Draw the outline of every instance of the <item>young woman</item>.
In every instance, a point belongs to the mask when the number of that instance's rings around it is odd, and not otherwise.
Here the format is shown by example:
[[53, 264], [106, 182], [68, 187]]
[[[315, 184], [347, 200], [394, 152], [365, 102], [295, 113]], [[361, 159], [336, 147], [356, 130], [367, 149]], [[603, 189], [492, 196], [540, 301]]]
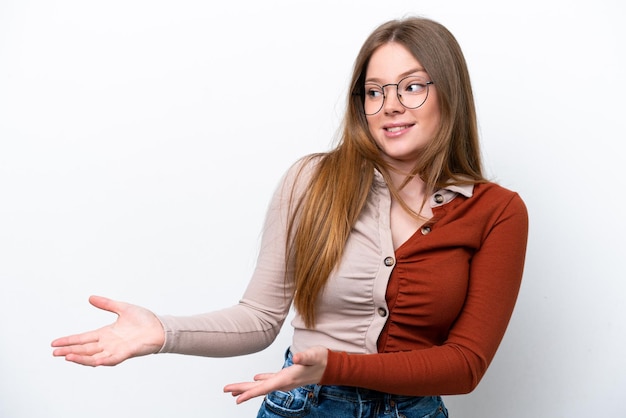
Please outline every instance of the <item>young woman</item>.
[[224, 390], [236, 396], [238, 402], [266, 394], [258, 417], [423, 417], [448, 416], [439, 395], [468, 393], [474, 389], [485, 372], [503, 336], [516, 301], [524, 264], [528, 223], [525, 205], [517, 194], [487, 181], [482, 173], [474, 105], [469, 76], [460, 47], [446, 28], [428, 19], [411, 18], [384, 23], [365, 42], [355, 63], [341, 141], [333, 151], [306, 157], [290, 168], [276, 192], [268, 211], [257, 266], [241, 302], [232, 308], [190, 317], [157, 316], [143, 308], [99, 297], [89, 299], [94, 306], [119, 314], [116, 322], [101, 329], [53, 341], [54, 355], [84, 365], [115, 365], [131, 357], [164, 352], [209, 356], [234, 356], [263, 350], [275, 339], [293, 303], [295, 310], [293, 341], [280, 372], [256, 375], [254, 381], [227, 385]]

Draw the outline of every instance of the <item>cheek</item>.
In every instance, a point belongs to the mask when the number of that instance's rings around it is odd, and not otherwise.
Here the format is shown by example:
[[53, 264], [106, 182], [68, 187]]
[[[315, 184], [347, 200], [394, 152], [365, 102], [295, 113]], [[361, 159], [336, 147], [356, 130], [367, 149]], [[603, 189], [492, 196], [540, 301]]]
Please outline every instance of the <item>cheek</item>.
[[375, 130], [376, 122], [376, 117], [374, 116], [367, 116], [367, 125], [369, 133], [374, 137], [375, 137], [375, 133], [376, 129]]
[[367, 125], [368, 131], [370, 135], [372, 145], [374, 145], [376, 149], [380, 150], [382, 145], [380, 137], [381, 133], [379, 128], [380, 124], [376, 120], [376, 116], [371, 116], [367, 118]]
[[432, 114], [431, 118], [431, 122], [430, 124], [431, 128], [434, 132], [438, 131], [441, 125], [441, 116], [439, 112], [437, 111]]
[[429, 104], [428, 111], [429, 109], [429, 116], [431, 119], [431, 124], [434, 128], [438, 130], [441, 124], [441, 112], [438, 101], [437, 96], [433, 94], [432, 100]]
[[420, 117], [424, 128], [431, 135], [435, 134], [439, 129], [441, 125], [441, 113], [436, 103], [431, 103], [435, 106], [430, 106], [427, 108], [423, 108]]

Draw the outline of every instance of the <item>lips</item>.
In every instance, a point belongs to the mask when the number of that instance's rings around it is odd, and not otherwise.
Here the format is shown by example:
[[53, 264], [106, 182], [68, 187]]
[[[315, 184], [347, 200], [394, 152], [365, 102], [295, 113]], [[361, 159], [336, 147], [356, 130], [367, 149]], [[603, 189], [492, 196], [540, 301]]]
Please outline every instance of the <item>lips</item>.
[[397, 126], [385, 127], [383, 128], [385, 131], [393, 133], [394, 132], [398, 132], [411, 127], [413, 125], [400, 125], [402, 126]]

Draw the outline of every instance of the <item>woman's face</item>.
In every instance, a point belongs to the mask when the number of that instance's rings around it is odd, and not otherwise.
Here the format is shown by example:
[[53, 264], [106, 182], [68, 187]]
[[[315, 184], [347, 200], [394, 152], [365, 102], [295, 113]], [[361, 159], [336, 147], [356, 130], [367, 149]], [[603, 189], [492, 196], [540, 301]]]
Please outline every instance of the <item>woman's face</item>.
[[436, 86], [431, 84], [427, 86], [421, 97], [427, 97], [425, 102], [419, 107], [415, 109], [409, 109], [400, 102], [396, 90], [396, 84], [410, 76], [410, 83], [416, 81], [422, 84], [408, 85], [401, 85], [401, 96], [405, 91], [404, 100], [405, 104], [420, 103], [408, 98], [409, 90], [424, 89], [423, 85], [431, 81], [429, 76], [425, 71], [419, 61], [402, 45], [392, 42], [383, 45], [374, 51], [370, 59], [366, 74], [365, 83], [366, 102], [376, 95], [376, 88], [369, 90], [369, 86], [384, 86], [384, 100], [382, 107], [378, 113], [367, 116], [369, 129], [384, 157], [391, 165], [404, 171], [408, 171], [413, 168], [422, 149], [432, 140], [440, 125], [440, 114]]

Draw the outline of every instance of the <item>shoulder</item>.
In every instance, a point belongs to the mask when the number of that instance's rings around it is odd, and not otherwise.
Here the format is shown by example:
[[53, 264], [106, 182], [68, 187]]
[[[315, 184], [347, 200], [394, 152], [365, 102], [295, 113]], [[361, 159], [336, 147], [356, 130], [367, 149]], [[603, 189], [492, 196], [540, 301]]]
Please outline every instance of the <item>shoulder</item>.
[[308, 187], [312, 179], [315, 174], [320, 162], [323, 158], [324, 154], [311, 154], [303, 157], [294, 162], [286, 171], [283, 175], [276, 190], [276, 195], [283, 199], [292, 199], [303, 195]]
[[316, 169], [324, 158], [325, 154], [321, 153], [317, 153], [315, 154], [310, 154], [302, 157], [295, 161], [289, 168], [286, 175], [288, 177], [296, 177], [300, 175], [306, 175], [310, 176]]
[[511, 215], [516, 214], [527, 219], [527, 209], [523, 200], [517, 192], [504, 187], [494, 182], [486, 182], [484, 183], [479, 183], [475, 185], [472, 197], [468, 199], [468, 203], [485, 212], [500, 216], [504, 214]]
[[517, 192], [504, 187], [496, 183], [492, 182], [486, 182], [482, 183], [477, 183], [474, 187], [473, 193], [473, 197], [480, 200], [494, 199], [497, 201], [506, 201], [517, 200], [523, 203], [522, 199]]
[[324, 154], [311, 154], [300, 158], [291, 165], [283, 176], [282, 184], [290, 189], [294, 187], [300, 187], [308, 184], [315, 173], [321, 161], [323, 160]]

